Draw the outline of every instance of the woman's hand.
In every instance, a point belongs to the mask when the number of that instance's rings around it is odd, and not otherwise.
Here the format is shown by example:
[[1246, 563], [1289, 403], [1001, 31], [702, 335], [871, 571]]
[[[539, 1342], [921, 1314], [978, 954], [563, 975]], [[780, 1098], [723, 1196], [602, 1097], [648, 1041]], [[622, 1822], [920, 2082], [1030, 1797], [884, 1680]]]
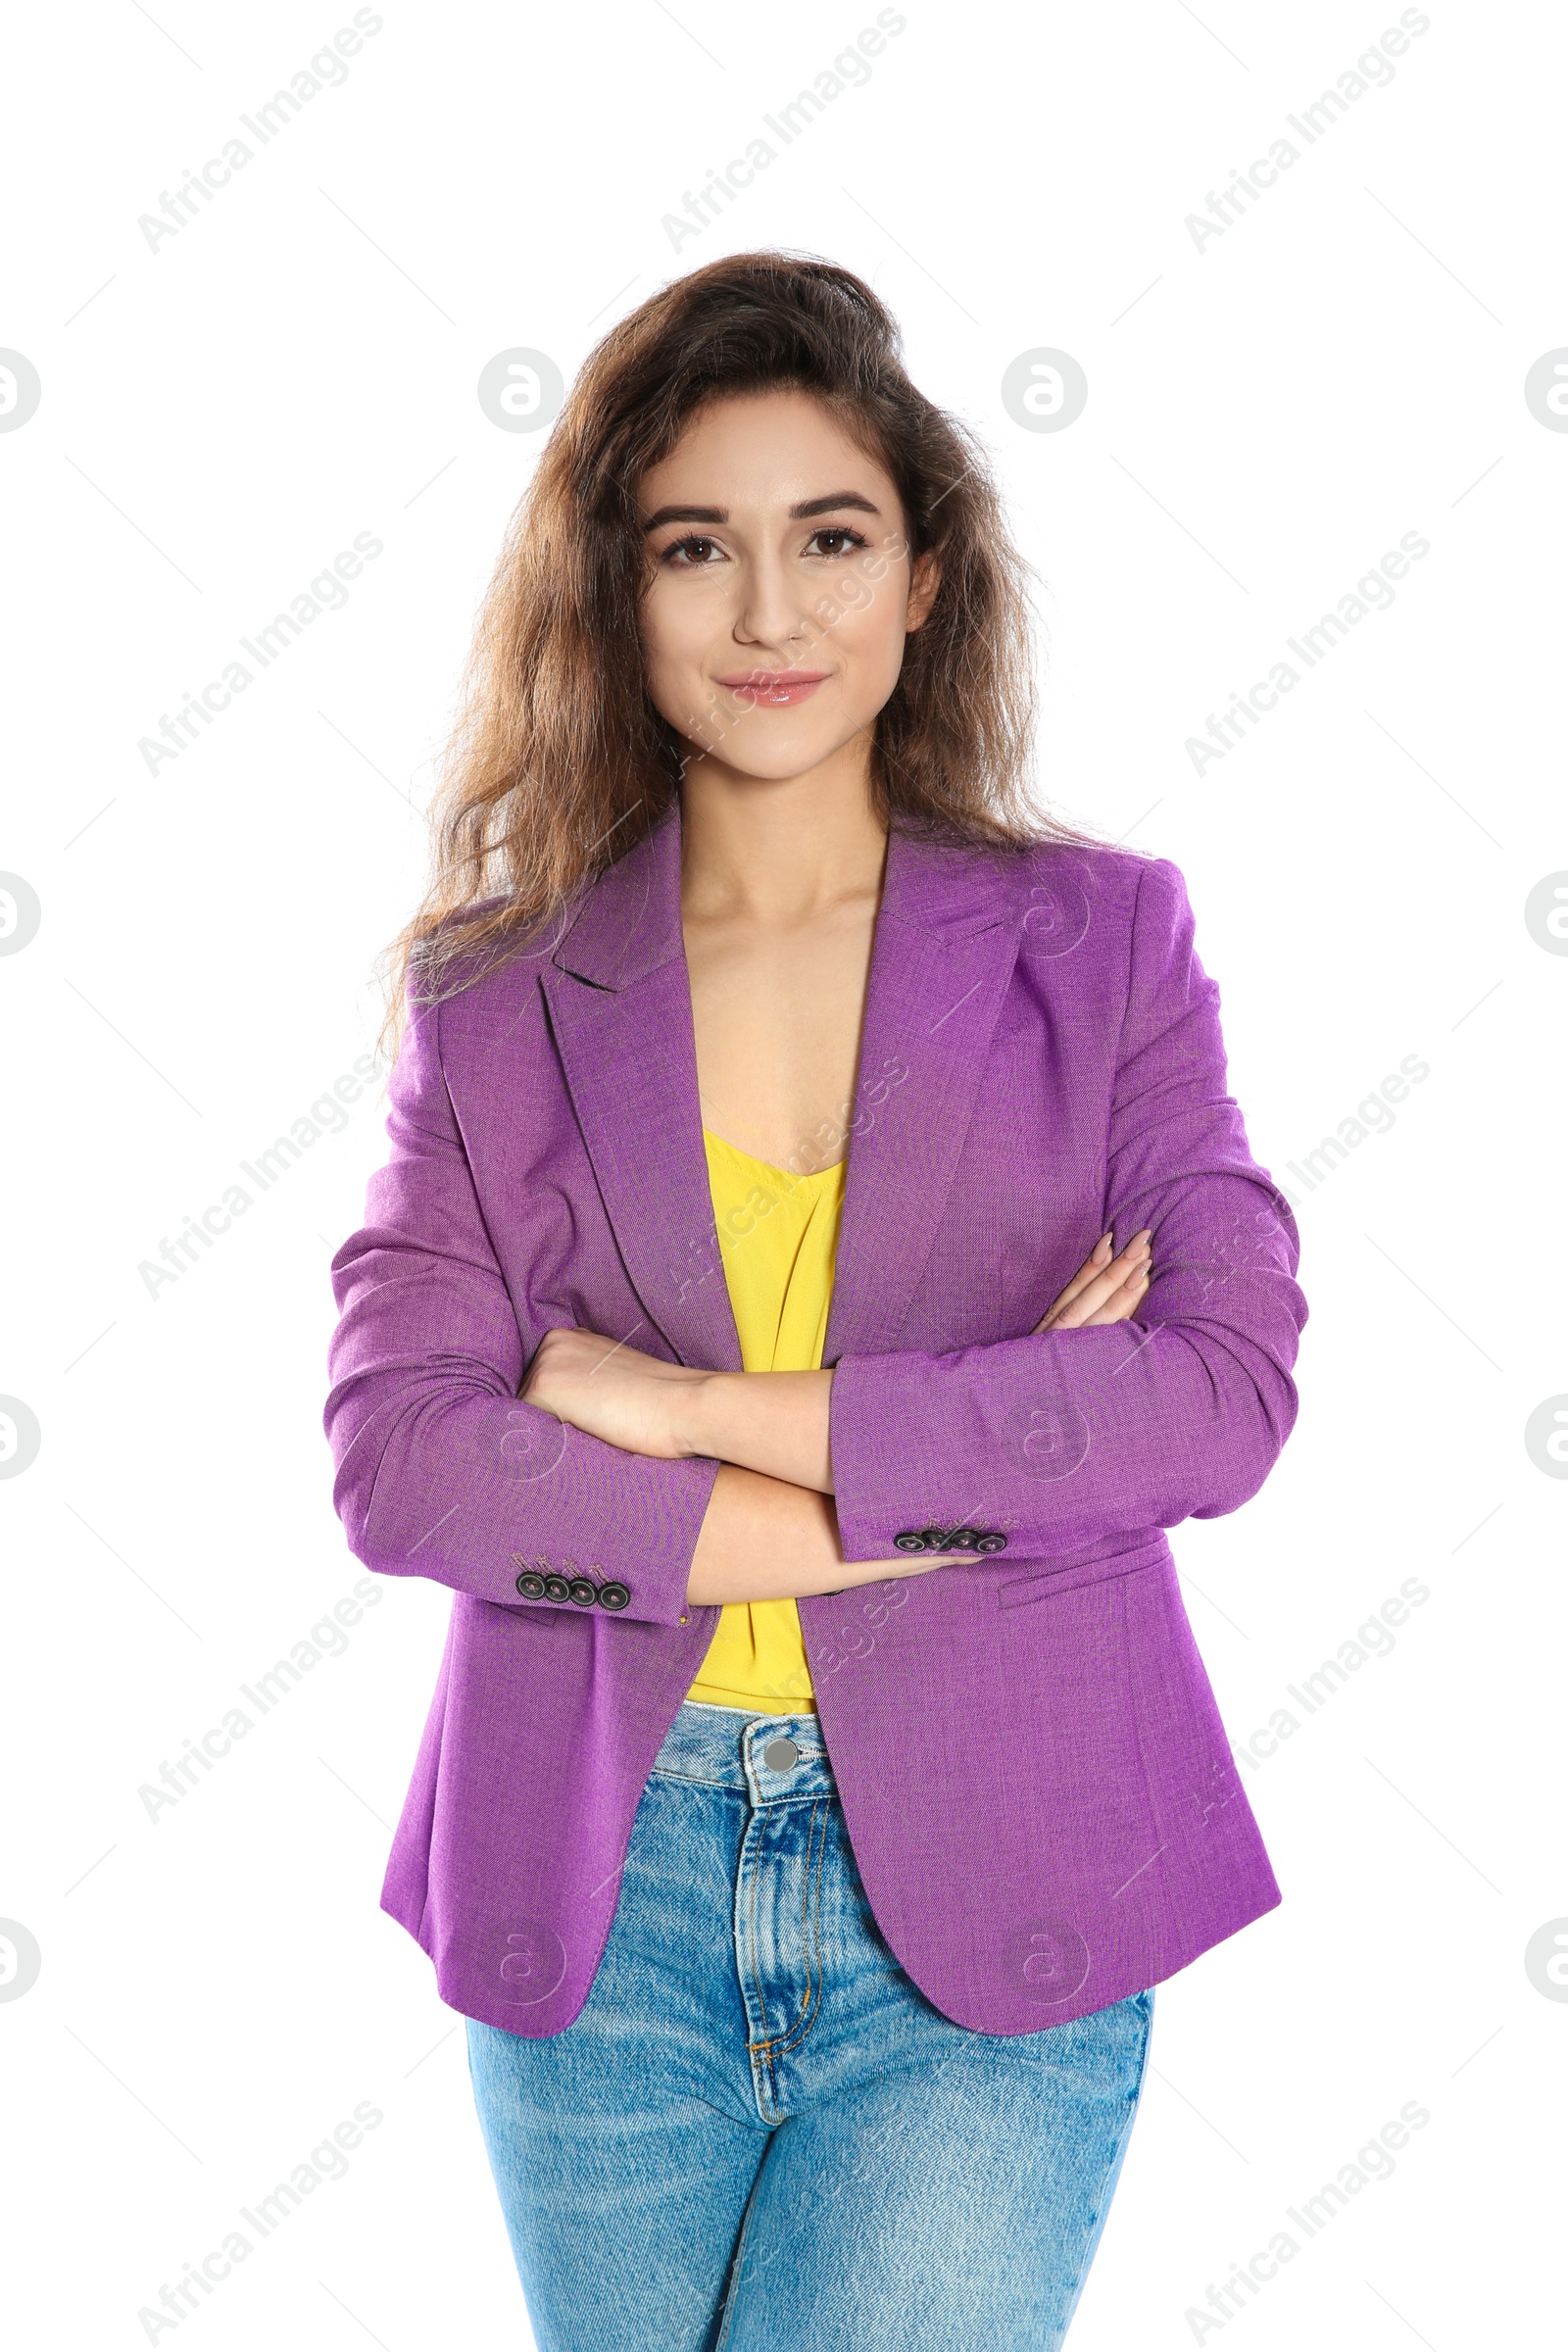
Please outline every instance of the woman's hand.
[[[559, 1327], [544, 1334], [530, 1365], [519, 1396], [573, 1427], [628, 1451], [669, 1460], [705, 1454], [823, 1494], [833, 1492], [828, 1444], [831, 1372], [723, 1374], [670, 1363], [592, 1331]], [[1113, 1257], [1110, 1235], [1104, 1236], [1034, 1330], [1038, 1334], [1130, 1320], [1149, 1286], [1152, 1231], [1146, 1228]]]
[[1111, 1256], [1111, 1234], [1104, 1235], [1035, 1329], [1035, 1336], [1050, 1331], [1111, 1324], [1131, 1318], [1149, 1286], [1152, 1257], [1152, 1228], [1136, 1234], [1119, 1255]]

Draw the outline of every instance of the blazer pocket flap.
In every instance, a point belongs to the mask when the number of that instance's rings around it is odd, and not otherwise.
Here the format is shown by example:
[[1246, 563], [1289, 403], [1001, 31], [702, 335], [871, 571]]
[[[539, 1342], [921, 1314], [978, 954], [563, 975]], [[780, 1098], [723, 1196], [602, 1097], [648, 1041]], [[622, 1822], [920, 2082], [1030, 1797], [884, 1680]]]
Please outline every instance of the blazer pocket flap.
[[1054, 1568], [1041, 1566], [1028, 1576], [1013, 1579], [998, 1588], [998, 1604], [1004, 1609], [1028, 1604], [1052, 1594], [1088, 1584], [1111, 1580], [1143, 1569], [1173, 1561], [1169, 1544], [1162, 1534], [1124, 1550], [1088, 1561]]

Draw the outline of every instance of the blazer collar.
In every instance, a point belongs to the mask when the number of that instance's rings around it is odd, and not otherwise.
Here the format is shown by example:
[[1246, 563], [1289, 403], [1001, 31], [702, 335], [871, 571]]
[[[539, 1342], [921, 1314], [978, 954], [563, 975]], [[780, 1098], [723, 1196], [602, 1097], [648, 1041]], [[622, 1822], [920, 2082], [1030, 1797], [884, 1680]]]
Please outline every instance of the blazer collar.
[[618, 990], [631, 986], [672, 959], [684, 956], [680, 902], [681, 832], [678, 803], [674, 801], [644, 838], [590, 885], [551, 957], [555, 965], [600, 988]]
[[[590, 886], [552, 956], [554, 964], [601, 988], [623, 990], [684, 954], [680, 905], [681, 838], [680, 807], [677, 799], [657, 820], [646, 836]], [[1007, 859], [986, 849], [964, 850], [939, 846], [894, 830], [890, 835], [880, 914], [943, 939], [962, 938], [1014, 917], [1020, 885]]]
[[[996, 1022], [1018, 948], [1028, 860], [936, 846], [892, 833], [873, 944], [856, 1101], [848, 1107], [849, 1156], [843, 1224], [823, 1360], [894, 1348], [948, 1202]], [[682, 1363], [739, 1370], [741, 1355], [714, 1229], [698, 1095], [694, 1035], [680, 913], [679, 803], [590, 888], [542, 977], [568, 1089], [624, 1263], [648, 1318]]]

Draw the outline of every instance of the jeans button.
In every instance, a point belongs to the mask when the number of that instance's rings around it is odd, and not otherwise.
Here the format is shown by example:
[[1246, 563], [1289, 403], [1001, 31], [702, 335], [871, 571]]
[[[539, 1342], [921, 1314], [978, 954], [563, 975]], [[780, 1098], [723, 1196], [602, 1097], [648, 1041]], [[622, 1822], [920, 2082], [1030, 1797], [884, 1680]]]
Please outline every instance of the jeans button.
[[772, 1740], [763, 1750], [763, 1760], [770, 1769], [779, 1773], [785, 1773], [791, 1770], [798, 1760], [800, 1752], [795, 1742], [785, 1736]]

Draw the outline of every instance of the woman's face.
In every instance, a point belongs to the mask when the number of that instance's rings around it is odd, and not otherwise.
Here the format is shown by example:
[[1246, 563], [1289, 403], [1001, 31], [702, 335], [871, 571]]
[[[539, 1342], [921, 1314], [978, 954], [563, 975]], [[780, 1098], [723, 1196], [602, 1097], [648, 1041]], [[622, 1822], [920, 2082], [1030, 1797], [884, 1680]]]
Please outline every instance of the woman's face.
[[641, 628], [648, 688], [654, 704], [691, 750], [748, 776], [776, 780], [806, 773], [868, 731], [898, 680], [906, 634], [925, 619], [938, 587], [935, 559], [909, 560], [899, 495], [891, 478], [809, 394], [791, 390], [715, 400], [697, 415], [671, 454], [646, 472], [638, 488], [649, 559]]

